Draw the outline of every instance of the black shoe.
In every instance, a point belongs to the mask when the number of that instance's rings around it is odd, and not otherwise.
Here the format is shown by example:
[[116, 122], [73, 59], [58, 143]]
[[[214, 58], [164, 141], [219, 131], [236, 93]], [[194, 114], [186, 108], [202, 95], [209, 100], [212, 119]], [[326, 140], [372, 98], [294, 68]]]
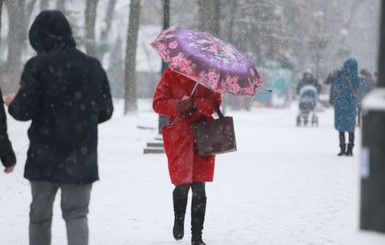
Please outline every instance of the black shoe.
[[353, 143], [349, 143], [348, 146], [346, 154], [348, 156], [353, 156], [353, 153], [352, 153], [354, 145]]
[[199, 237], [192, 237], [192, 243], [190, 244], [195, 245], [206, 245], [206, 243], [204, 243], [201, 237], [202, 236], [197, 236]]
[[201, 197], [193, 196], [192, 201], [191, 217], [192, 217], [191, 223], [192, 239], [191, 237], [192, 245], [206, 245], [202, 240], [202, 235], [203, 227], [205, 216], [207, 197]]
[[176, 241], [177, 240], [181, 240], [184, 236], [184, 225], [187, 202], [187, 200], [188, 192], [184, 192], [177, 189], [176, 188], [173, 192], [173, 198], [174, 214], [174, 218], [173, 235]]
[[183, 239], [184, 235], [184, 220], [182, 220], [175, 218], [173, 229], [173, 235], [175, 239], [175, 240], [179, 240]]
[[346, 155], [346, 144], [341, 144], [340, 147], [341, 150], [339, 154], [338, 152], [338, 156], [341, 156]]

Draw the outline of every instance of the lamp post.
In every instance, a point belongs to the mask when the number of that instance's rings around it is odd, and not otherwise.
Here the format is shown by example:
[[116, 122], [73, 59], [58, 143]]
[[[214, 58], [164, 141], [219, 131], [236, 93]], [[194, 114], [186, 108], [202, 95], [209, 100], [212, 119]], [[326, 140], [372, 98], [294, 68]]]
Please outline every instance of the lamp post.
[[[168, 0], [163, 0], [163, 30], [169, 28], [170, 17], [169, 12], [170, 14], [170, 7], [169, 9], [170, 3], [170, 1]], [[168, 116], [163, 115], [159, 115], [158, 124], [158, 133], [161, 134], [162, 128], [166, 126], [168, 120]], [[163, 74], [167, 67], [167, 65], [162, 59], [162, 63], [161, 74]]]
[[360, 215], [360, 229], [380, 232], [385, 233], [385, 5], [382, 1], [381, 14], [380, 41], [378, 65], [379, 77], [377, 87], [370, 93], [366, 96], [363, 102], [362, 138], [361, 159], [361, 192]]

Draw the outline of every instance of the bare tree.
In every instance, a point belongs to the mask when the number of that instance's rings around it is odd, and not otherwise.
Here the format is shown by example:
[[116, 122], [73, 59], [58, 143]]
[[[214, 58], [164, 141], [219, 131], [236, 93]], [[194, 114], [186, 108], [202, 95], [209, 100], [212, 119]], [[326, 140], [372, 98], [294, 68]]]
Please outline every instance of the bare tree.
[[7, 60], [6, 64], [2, 68], [2, 73], [5, 74], [3, 77], [7, 82], [7, 87], [12, 91], [16, 90], [17, 86], [20, 76], [22, 61], [21, 62], [22, 52], [25, 50], [27, 37], [27, 31], [29, 20], [31, 16], [32, 10], [37, 0], [32, 0], [28, 1], [22, 0], [3, 0], [4, 6], [6, 6], [8, 11], [9, 20], [8, 21], [9, 25], [8, 34], [7, 41], [8, 39], [8, 49]]
[[203, 0], [198, 0], [199, 7], [200, 23], [200, 30], [208, 31], [212, 33], [213, 35], [218, 36], [219, 32], [219, 19], [220, 1], [218, 0], [209, 0], [211, 1]]
[[1, 24], [2, 17], [2, 14], [3, 0], [0, 0], [0, 51], [1, 49], [1, 26], [2, 22]]
[[100, 38], [100, 44], [98, 50], [98, 58], [103, 61], [104, 54], [108, 51], [109, 47], [108, 43], [108, 39], [111, 28], [111, 26], [114, 16], [115, 11], [114, 10], [117, 0], [109, 0], [103, 26], [101, 29]]
[[95, 30], [96, 12], [98, 1], [99, 0], [86, 0], [85, 19], [85, 24], [86, 36], [85, 45], [87, 54], [94, 57], [97, 57], [97, 50], [95, 38]]
[[126, 53], [125, 62], [125, 100], [124, 113], [126, 114], [131, 111], [137, 111], [137, 101], [136, 70], [136, 59], [137, 41], [139, 25], [140, 11], [140, 0], [131, 0], [130, 6], [130, 10], [129, 23], [127, 35]]
[[122, 40], [120, 36], [118, 36], [118, 37], [114, 44], [111, 48], [111, 52], [109, 56], [109, 62], [110, 62], [108, 71], [107, 71], [111, 86], [111, 92], [113, 97], [119, 98], [123, 98], [124, 96], [124, 89], [122, 89], [124, 86], [124, 69], [123, 71], [124, 63], [124, 58], [122, 52], [122, 47], [123, 45]]
[[25, 23], [26, 22], [25, 18], [26, 18], [24, 11], [25, 5], [24, 1], [20, 0], [5, 0], [4, 3], [7, 8], [9, 16], [8, 43], [8, 53], [7, 62], [10, 66], [15, 67], [19, 67], [21, 62], [21, 57], [22, 49], [26, 40], [26, 34], [27, 33], [23, 32]]

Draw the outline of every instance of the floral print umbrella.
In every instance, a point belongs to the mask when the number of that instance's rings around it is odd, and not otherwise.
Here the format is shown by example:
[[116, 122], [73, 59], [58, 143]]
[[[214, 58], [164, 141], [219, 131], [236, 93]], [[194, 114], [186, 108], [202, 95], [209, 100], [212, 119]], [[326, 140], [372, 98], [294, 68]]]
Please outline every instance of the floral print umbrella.
[[232, 45], [215, 37], [207, 32], [199, 32], [177, 27], [170, 27], [160, 33], [158, 37], [151, 44], [160, 55], [165, 62], [175, 71], [219, 93], [228, 93], [247, 96], [253, 96], [258, 88], [262, 85], [258, 72], [252, 63], [246, 58]]

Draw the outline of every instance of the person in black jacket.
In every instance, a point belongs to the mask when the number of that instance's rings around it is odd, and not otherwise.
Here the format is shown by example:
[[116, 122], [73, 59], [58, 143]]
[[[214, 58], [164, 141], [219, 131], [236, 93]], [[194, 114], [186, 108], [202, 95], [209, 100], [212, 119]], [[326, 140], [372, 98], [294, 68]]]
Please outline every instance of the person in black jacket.
[[71, 28], [66, 18], [59, 10], [42, 11], [34, 21], [29, 31], [29, 38], [31, 46], [37, 51], [37, 55], [28, 60], [24, 68], [20, 83], [20, 88], [14, 99], [11, 95], [7, 101], [12, 101], [9, 107], [9, 113], [16, 119], [22, 121], [32, 120], [28, 133], [30, 144], [27, 155], [24, 177], [30, 180], [32, 191], [32, 201], [30, 209], [30, 222], [29, 229], [30, 245], [39, 245], [50, 244], [51, 238], [52, 207], [56, 193], [60, 187], [62, 195], [61, 204], [64, 219], [66, 223], [68, 244], [88, 244], [88, 230], [87, 217], [92, 183], [99, 179], [97, 160], [97, 146], [98, 124], [111, 118], [113, 111], [113, 107], [109, 84], [106, 74], [98, 60], [86, 55], [77, 49], [72, 34]]
[[305, 71], [303, 75], [303, 79], [299, 81], [298, 85], [297, 86], [297, 93], [299, 96], [301, 88], [307, 85], [309, 85], [313, 86], [317, 89], [317, 93], [320, 94], [321, 90], [321, 87], [317, 80], [318, 79], [315, 79], [312, 72], [308, 70], [306, 71]]
[[360, 79], [361, 83], [360, 84], [360, 88], [358, 92], [357, 90], [357, 126], [360, 127], [361, 123], [362, 112], [361, 110], [363, 98], [376, 86], [375, 82], [372, 78], [371, 73], [366, 69], [361, 69], [360, 72]]
[[6, 113], [5, 113], [3, 97], [1, 89], [0, 90], [0, 158], [2, 163], [5, 168], [4, 171], [6, 173], [11, 173], [13, 170], [16, 163], [16, 159], [15, 154], [13, 150], [12, 145], [9, 139], [7, 131], [7, 124]]

